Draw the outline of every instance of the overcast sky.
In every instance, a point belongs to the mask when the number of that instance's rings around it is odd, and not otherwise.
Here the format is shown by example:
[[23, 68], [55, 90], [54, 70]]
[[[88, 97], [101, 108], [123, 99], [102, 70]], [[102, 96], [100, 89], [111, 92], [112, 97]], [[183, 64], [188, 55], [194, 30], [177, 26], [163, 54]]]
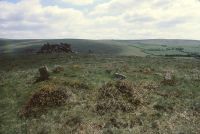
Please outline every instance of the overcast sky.
[[0, 38], [75, 38], [98, 39], [142, 39], [163, 38], [196, 39], [200, 39], [200, 0], [0, 0]]

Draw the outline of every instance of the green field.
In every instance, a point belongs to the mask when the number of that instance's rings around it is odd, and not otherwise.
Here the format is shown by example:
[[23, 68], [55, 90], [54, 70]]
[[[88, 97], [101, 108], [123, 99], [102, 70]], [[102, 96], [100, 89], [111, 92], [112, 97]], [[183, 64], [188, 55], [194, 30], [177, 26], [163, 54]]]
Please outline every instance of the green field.
[[[59, 40], [8, 40], [2, 39], [0, 45], [0, 134], [68, 134], [72, 133], [83, 134], [145, 134], [199, 134], [200, 130], [200, 60], [196, 57], [200, 52], [199, 50], [200, 46], [199, 41], [155, 40], [141, 40], [137, 41], [119, 40], [77, 40], [73, 39]], [[71, 44], [74, 51], [79, 53], [65, 54], [36, 54], [39, 48], [46, 42], [66, 42]], [[50, 77], [47, 81], [36, 82], [39, 75], [38, 69], [45, 64], [49, 69]], [[128, 77], [124, 80], [119, 81], [114, 78], [114, 73], [120, 73]], [[170, 83], [166, 82], [164, 78], [166, 72], [172, 72], [173, 78]], [[53, 72], [56, 65], [60, 65], [64, 69], [58, 73]], [[195, 54], [188, 58], [177, 58], [177, 56], [187, 57], [190, 53]], [[94, 54], [88, 54], [88, 50], [92, 50]]]

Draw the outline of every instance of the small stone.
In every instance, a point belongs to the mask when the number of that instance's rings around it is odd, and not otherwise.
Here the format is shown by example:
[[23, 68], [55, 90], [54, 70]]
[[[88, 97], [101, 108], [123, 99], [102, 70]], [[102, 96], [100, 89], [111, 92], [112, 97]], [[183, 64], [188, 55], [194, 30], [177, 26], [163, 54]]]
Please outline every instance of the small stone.
[[164, 77], [164, 80], [169, 81], [167, 80], [172, 80], [172, 74], [169, 72], [167, 72]]
[[150, 68], [145, 68], [143, 71], [144, 74], [150, 74], [152, 71], [152, 69]]
[[174, 85], [176, 83], [175, 80], [175, 76], [171, 71], [170, 73], [169, 71], [165, 73], [164, 76], [164, 80], [161, 82], [164, 83], [166, 85]]
[[125, 75], [117, 73], [115, 73], [114, 76], [114, 78], [121, 80], [123, 80], [127, 78]]
[[53, 70], [53, 73], [59, 73], [63, 71], [64, 71], [64, 67], [60, 66], [61, 65], [57, 65], [53, 68], [52, 72]]

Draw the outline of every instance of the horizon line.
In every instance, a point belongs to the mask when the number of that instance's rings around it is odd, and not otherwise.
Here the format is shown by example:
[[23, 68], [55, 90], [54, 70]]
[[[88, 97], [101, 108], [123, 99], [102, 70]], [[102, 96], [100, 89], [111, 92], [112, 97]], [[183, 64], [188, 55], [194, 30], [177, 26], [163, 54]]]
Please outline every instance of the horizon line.
[[114, 39], [110, 38], [98, 39], [82, 38], [0, 38], [0, 39], [7, 40], [71, 40], [69, 39], [74, 40], [136, 40], [134, 41], [141, 40], [181, 40], [196, 41], [200, 41], [200, 39], [189, 39], [173, 38], [149, 38], [133, 39], [116, 39], [112, 38]]

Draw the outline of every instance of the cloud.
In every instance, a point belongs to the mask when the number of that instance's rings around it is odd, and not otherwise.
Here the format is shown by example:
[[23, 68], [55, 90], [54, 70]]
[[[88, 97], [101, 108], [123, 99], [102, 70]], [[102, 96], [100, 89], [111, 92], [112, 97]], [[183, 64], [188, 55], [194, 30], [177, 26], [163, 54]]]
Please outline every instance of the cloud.
[[[72, 8], [60, 8], [57, 6], [52, 6], [44, 7], [40, 4], [39, 0], [31, 0], [27, 2], [26, 0], [21, 0], [19, 3], [15, 4], [7, 2], [4, 2], [0, 3], [0, 10], [4, 12], [0, 12], [0, 18], [1, 22], [0, 27], [0, 35], [5, 36], [5, 33], [11, 37], [18, 38], [38, 38], [47, 37], [51, 38], [64, 37], [75, 37], [74, 33], [78, 30], [84, 29], [88, 22], [86, 18], [85, 19], [83, 13], [78, 10], [76, 10]], [[31, 35], [27, 37], [24, 37], [28, 35]], [[15, 34], [18, 33], [20, 34]]]
[[93, 0], [61, 0], [64, 2], [76, 5], [86, 5], [91, 4], [95, 1]]
[[186, 20], [189, 20], [189, 18], [175, 18], [173, 19], [164, 21], [160, 21], [157, 25], [159, 28], [172, 28], [182, 24], [184, 24], [188, 21]]
[[130, 23], [146, 23], [153, 22], [155, 19], [151, 16], [150, 16], [143, 14], [126, 14], [124, 17], [125, 20]]
[[154, 8], [162, 8], [163, 9], [170, 8], [171, 4], [174, 4], [170, 1], [172, 0], [156, 0], [152, 6]]
[[[65, 0], [69, 5], [65, 7], [55, 3], [50, 5], [41, 4], [41, 0], [21, 0], [15, 3], [4, 1], [0, 1], [0, 38], [88, 38], [95, 39], [99, 38], [101, 39], [108, 38], [125, 39], [148, 38], [183, 38], [200, 39], [200, 31], [196, 30], [200, 28], [199, 21], [200, 23], [200, 3], [196, 0], [151, 0], [153, 1], [145, 0], [108, 0], [102, 0], [102, 2], [96, 2], [100, 0]], [[87, 8], [89, 3], [90, 8]]]
[[109, 15], [113, 16], [123, 14], [125, 11], [130, 10], [135, 10], [137, 6], [140, 6], [141, 2], [142, 4], [144, 0], [139, 0], [141, 1], [135, 0], [112, 0], [107, 2], [96, 6], [93, 11], [92, 11], [90, 15], [96, 16], [105, 15]]

